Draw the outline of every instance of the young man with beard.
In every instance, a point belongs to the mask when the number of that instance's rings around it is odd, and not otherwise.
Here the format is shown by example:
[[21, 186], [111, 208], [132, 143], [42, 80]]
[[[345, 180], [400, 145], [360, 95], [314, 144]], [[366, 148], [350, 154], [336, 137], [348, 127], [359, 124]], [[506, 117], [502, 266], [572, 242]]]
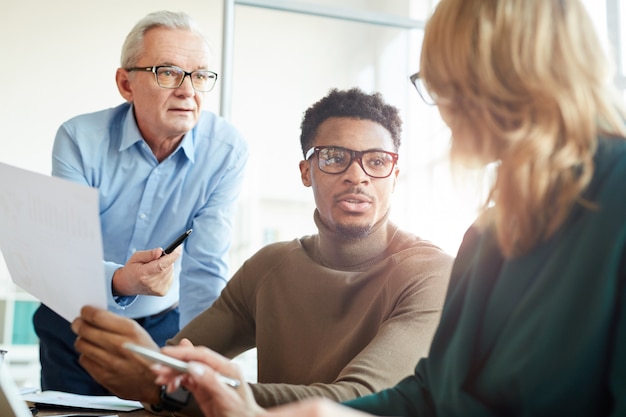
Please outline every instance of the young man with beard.
[[[301, 127], [301, 142], [304, 159], [300, 163], [302, 184], [313, 189], [316, 206], [314, 218], [319, 233], [290, 241], [271, 244], [261, 249], [241, 266], [215, 303], [186, 326], [170, 343], [203, 345], [231, 359], [254, 346], [258, 351], [258, 383], [250, 384], [257, 402], [265, 407], [315, 396], [321, 396], [341, 401], [372, 393], [394, 384], [411, 373], [416, 361], [426, 354], [439, 319], [453, 259], [435, 245], [400, 229], [389, 220], [390, 201], [399, 173], [397, 164], [401, 130], [401, 121], [396, 108], [385, 103], [379, 94], [367, 94], [356, 88], [345, 91], [334, 90], [306, 111]], [[154, 342], [133, 322], [106, 311], [85, 307], [72, 326], [78, 337], [76, 348], [81, 354], [80, 362], [92, 376], [118, 396], [139, 400], [158, 410], [174, 411], [192, 415], [198, 413], [189, 394], [179, 397], [153, 384], [154, 376], [146, 362], [123, 348], [122, 344], [127, 341], [156, 349]]]

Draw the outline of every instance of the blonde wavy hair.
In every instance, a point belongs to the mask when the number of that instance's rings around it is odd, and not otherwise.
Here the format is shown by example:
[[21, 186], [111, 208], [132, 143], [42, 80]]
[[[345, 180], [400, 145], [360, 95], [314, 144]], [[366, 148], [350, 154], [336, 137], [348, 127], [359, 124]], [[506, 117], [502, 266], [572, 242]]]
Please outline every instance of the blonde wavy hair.
[[522, 255], [552, 235], [565, 220], [575, 204], [583, 204], [592, 210], [593, 202], [584, 202], [580, 195], [589, 183], [594, 169], [593, 159], [599, 135], [621, 137], [625, 136], [624, 111], [612, 82], [613, 67], [607, 58], [584, 6], [577, 0], [442, 0], [426, 25], [421, 55], [420, 74], [432, 96], [454, 116], [455, 129], [463, 139], [452, 137], [451, 159], [466, 164], [498, 162], [497, 176], [484, 207], [495, 206], [486, 212], [484, 225], [494, 225], [500, 246], [506, 256]]

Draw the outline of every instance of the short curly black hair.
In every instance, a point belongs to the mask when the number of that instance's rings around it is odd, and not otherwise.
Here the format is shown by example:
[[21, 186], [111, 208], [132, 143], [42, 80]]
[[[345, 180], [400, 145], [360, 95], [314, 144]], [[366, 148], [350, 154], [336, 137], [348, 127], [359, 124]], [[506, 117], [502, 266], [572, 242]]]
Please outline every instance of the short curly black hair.
[[318, 101], [306, 110], [301, 125], [301, 134], [300, 138], [303, 155], [312, 147], [319, 127], [327, 118], [338, 117], [344, 117], [365, 120], [370, 120], [386, 128], [391, 133], [396, 153], [400, 147], [401, 141], [402, 122], [397, 108], [386, 103], [380, 93], [367, 94], [357, 87], [346, 90], [331, 89], [327, 96]]

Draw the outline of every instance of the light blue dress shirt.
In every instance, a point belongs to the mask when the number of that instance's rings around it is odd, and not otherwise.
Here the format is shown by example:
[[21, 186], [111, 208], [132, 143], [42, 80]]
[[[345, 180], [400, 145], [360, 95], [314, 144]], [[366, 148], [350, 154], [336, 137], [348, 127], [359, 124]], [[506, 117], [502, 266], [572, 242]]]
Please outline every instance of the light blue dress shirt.
[[[247, 144], [236, 129], [224, 119], [203, 110], [195, 127], [185, 135], [178, 148], [160, 164], [142, 137], [137, 125], [131, 104], [125, 103], [117, 107], [72, 118], [59, 128], [54, 143], [52, 163], [52, 175], [97, 188], [99, 192], [99, 204], [109, 309], [125, 317], [138, 318], [155, 314], [180, 301], [180, 324], [181, 328], [216, 299], [228, 280], [228, 253], [232, 236], [232, 223], [236, 201], [240, 193], [248, 154]], [[176, 277], [170, 291], [163, 297], [150, 296], [114, 297], [110, 290], [113, 272], [124, 264], [135, 251], [166, 246], [189, 227], [195, 229], [185, 243], [182, 255], [175, 265]]]

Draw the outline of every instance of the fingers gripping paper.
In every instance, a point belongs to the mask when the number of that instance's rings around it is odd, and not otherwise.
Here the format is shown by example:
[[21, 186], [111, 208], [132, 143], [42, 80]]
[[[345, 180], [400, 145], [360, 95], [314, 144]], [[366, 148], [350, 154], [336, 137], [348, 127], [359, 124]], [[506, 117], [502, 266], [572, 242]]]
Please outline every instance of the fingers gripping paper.
[[106, 296], [101, 233], [98, 206], [98, 193], [96, 189], [58, 178], [43, 175], [0, 163], [0, 248], [12, 280], [15, 284], [31, 294], [70, 322], [78, 316], [82, 306], [90, 305], [106, 309]]

